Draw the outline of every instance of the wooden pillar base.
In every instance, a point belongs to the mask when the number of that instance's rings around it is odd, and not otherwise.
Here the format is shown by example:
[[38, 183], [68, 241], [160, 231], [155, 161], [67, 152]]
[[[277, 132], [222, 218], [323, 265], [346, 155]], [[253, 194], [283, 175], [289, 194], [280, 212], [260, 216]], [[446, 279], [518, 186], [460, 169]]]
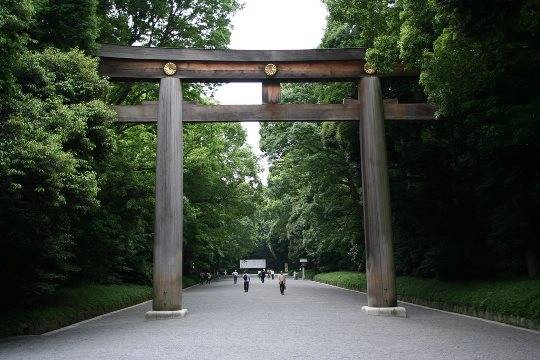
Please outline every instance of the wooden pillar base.
[[363, 306], [362, 308], [362, 312], [366, 313], [368, 315], [380, 316], [399, 317], [403, 317], [403, 318], [407, 317], [406, 313], [406, 309], [403, 307], [377, 307]]
[[187, 315], [188, 311], [187, 309], [180, 309], [182, 310], [170, 311], [148, 311], [145, 315], [145, 319], [148, 320], [162, 320], [174, 318], [183, 317]]

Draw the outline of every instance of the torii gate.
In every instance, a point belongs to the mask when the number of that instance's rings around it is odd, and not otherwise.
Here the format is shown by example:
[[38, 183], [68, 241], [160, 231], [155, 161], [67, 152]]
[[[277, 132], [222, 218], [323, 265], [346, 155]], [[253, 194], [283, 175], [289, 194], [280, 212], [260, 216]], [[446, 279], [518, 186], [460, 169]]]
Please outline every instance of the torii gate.
[[[184, 316], [188, 311], [181, 306], [183, 214], [182, 127], [183, 122], [299, 121], [360, 121], [361, 162], [366, 256], [368, 305], [362, 308], [367, 314], [378, 315], [406, 316], [405, 309], [397, 306], [392, 239], [389, 187], [384, 127], [384, 120], [434, 120], [434, 107], [428, 104], [401, 104], [383, 101], [380, 81], [375, 69], [365, 62], [365, 49], [257, 50], [176, 49], [102, 45], [99, 53], [101, 74], [117, 81], [160, 81], [159, 102], [130, 106], [115, 106], [119, 122], [141, 123], [158, 121], [156, 179], [155, 231], [153, 273], [153, 306], [145, 318], [154, 319]], [[214, 105], [204, 106], [182, 102], [182, 82], [243, 82], [262, 82], [262, 105]], [[343, 104], [280, 104], [280, 82], [358, 82], [358, 100], [345, 100]], [[397, 66], [387, 77], [418, 76]]]

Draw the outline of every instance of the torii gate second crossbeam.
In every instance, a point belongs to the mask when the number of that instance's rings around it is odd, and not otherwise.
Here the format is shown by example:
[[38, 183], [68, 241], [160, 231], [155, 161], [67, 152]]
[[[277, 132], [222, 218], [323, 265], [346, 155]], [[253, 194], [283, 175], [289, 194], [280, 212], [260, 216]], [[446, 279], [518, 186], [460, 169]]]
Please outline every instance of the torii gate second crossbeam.
[[[188, 312], [182, 306], [182, 226], [183, 220], [182, 123], [187, 122], [244, 121], [360, 121], [360, 136], [368, 303], [362, 310], [373, 315], [406, 316], [405, 309], [397, 306], [391, 226], [390, 201], [384, 126], [384, 120], [434, 120], [434, 108], [428, 104], [399, 104], [394, 101], [383, 101], [380, 80], [374, 68], [365, 63], [365, 49], [263, 50], [173, 49], [103, 45], [99, 52], [101, 74], [118, 81], [160, 81], [159, 102], [132, 106], [115, 106], [119, 122], [157, 122], [158, 128], [156, 178], [156, 195], [153, 288], [153, 309], [146, 314], [147, 319], [156, 319], [183, 316]], [[181, 82], [229, 82], [234, 81], [261, 81], [263, 105], [214, 105], [204, 106], [182, 102]], [[358, 100], [347, 100], [342, 104], [280, 104], [280, 82], [308, 82], [359, 81]], [[396, 65], [395, 72], [385, 76], [399, 77], [417, 76]]]

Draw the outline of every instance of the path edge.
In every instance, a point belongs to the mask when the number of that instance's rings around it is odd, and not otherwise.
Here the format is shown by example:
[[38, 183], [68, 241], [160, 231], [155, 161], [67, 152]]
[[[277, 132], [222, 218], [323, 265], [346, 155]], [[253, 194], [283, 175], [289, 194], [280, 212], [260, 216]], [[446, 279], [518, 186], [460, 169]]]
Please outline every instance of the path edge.
[[[146, 304], [152, 301], [151, 299], [140, 303], [136, 304], [123, 308], [115, 310], [111, 312], [105, 313], [89, 319], [83, 320], [79, 322], [75, 323], [44, 333], [36, 335], [21, 335], [24, 336], [48, 336], [68, 330], [79, 326], [86, 323], [97, 320], [127, 310]], [[185, 291], [196, 286], [198, 286], [201, 284], [195, 284], [181, 290]]]

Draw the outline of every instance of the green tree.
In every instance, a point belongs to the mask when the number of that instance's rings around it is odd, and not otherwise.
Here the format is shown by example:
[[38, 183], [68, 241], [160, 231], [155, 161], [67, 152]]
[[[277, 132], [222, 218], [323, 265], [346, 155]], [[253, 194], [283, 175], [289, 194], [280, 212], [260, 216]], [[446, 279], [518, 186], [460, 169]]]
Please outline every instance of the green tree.
[[[115, 115], [103, 100], [114, 103], [156, 100], [158, 87], [154, 84], [111, 86], [97, 75], [97, 61], [86, 56], [96, 48], [96, 36], [114, 43], [129, 43], [126, 38], [145, 45], [224, 47], [229, 39], [230, 16], [238, 7], [237, 1], [195, 4], [158, 1], [146, 2], [82, 2], [24, 1], [17, 3], [4, 1], [0, 6], [0, 42], [4, 55], [0, 61], [1, 108], [0, 117], [0, 265], [5, 275], [0, 303], [28, 304], [53, 291], [60, 284], [70, 281], [120, 282], [125, 281], [148, 282], [151, 276], [154, 211], [155, 145], [155, 125], [112, 125]], [[185, 128], [186, 170], [185, 209], [186, 271], [196, 267], [218, 268], [227, 266], [241, 254], [251, 249], [254, 240], [259, 189], [256, 158], [245, 144], [245, 134], [239, 124], [227, 126], [199, 125]], [[184, 88], [184, 99], [206, 101], [200, 86]], [[158, 44], [146, 36], [164, 42]]]
[[0, 116], [2, 120], [13, 108], [15, 102], [19, 95], [15, 78], [12, 73], [16, 67], [28, 41], [27, 29], [34, 13], [33, 3], [29, 0], [17, 1], [8, 0], [4, 1], [0, 4], [0, 51], [2, 55], [0, 58]]
[[241, 257], [251, 251], [256, 240], [257, 220], [257, 209], [260, 197], [260, 183], [257, 175], [259, 168], [257, 160], [252, 151], [245, 143], [246, 135], [240, 124], [193, 124], [185, 127], [184, 134], [185, 141], [184, 156], [184, 191], [185, 201], [184, 219], [185, 265], [195, 269], [226, 269], [234, 266]]
[[[442, 121], [420, 124], [386, 122], [392, 202], [397, 273], [448, 278], [467, 278], [491, 276], [538, 275], [539, 246], [538, 242], [539, 190], [540, 178], [536, 169], [539, 162], [538, 81], [538, 48], [539, 4], [538, 0], [473, 2], [418, 0], [391, 1], [373, 0], [354, 2], [340, 0], [325, 0], [329, 10], [328, 24], [321, 47], [366, 46], [368, 60], [382, 73], [389, 72], [397, 62], [420, 73], [420, 82], [398, 79], [383, 79], [383, 96], [405, 102], [422, 102], [427, 99], [437, 106]], [[304, 146], [305, 133], [292, 131], [295, 126], [267, 125], [261, 132], [266, 151], [272, 161], [269, 189], [279, 189], [275, 196], [270, 190], [271, 204], [281, 197], [287, 205], [282, 211], [287, 211], [286, 221], [276, 221], [271, 239], [288, 239], [291, 247], [294, 242], [306, 244], [313, 232], [306, 231], [320, 210], [314, 205], [330, 186], [318, 174], [333, 171], [324, 165], [324, 161], [309, 163], [310, 157], [305, 154], [292, 164], [282, 165]], [[328, 151], [329, 144], [336, 144], [346, 154], [336, 161], [333, 168], [358, 167], [358, 141], [356, 125], [324, 124], [307, 143], [319, 157]], [[297, 94], [294, 101], [334, 102], [356, 94], [355, 86], [294, 85], [288, 90]], [[304, 172], [310, 174], [301, 185], [294, 183], [279, 187], [271, 179], [299, 178]], [[339, 243], [342, 234], [337, 234], [331, 242], [316, 241], [322, 248]], [[362, 238], [361, 227], [346, 225], [353, 237]], [[323, 260], [318, 263], [318, 267], [334, 266], [335, 262]], [[324, 146], [317, 148], [318, 136], [322, 137]], [[357, 208], [347, 204], [351, 213]], [[300, 170], [300, 161], [308, 168]], [[322, 207], [328, 214], [331, 207]]]
[[67, 50], [75, 48], [88, 52], [93, 52], [96, 48], [96, 40], [99, 34], [97, 10], [98, 0], [38, 0], [34, 1], [37, 10], [31, 31], [32, 37], [35, 41], [35, 47], [40, 48], [51, 46], [60, 49]]
[[136, 45], [169, 47], [222, 48], [229, 44], [230, 34], [231, 15], [241, 7], [238, 0], [210, 0], [202, 2], [192, 0], [182, 1], [159, 0], [147, 1], [101, 0], [100, 4], [101, 24], [101, 41], [126, 45]]
[[[359, 180], [357, 164], [349, 155], [355, 152], [352, 145], [341, 137], [348, 136], [348, 127], [338, 127], [333, 123], [314, 124], [310, 123], [285, 124], [264, 123], [261, 129], [261, 147], [269, 157], [271, 166], [267, 195], [269, 199], [262, 215], [267, 236], [261, 238], [261, 245], [267, 249], [271, 257], [285, 255], [290, 264], [298, 264], [299, 258], [307, 256], [312, 264], [322, 269], [358, 269], [363, 267], [363, 248], [359, 234], [361, 230], [361, 209], [359, 205]], [[328, 86], [304, 84], [286, 86], [282, 99], [286, 102], [334, 102], [342, 100], [351, 89], [347, 86], [332, 85]], [[280, 267], [284, 259], [275, 259]]]
[[84, 213], [98, 205], [97, 198], [98, 187], [93, 165], [114, 147], [114, 140], [108, 126], [115, 114], [101, 101], [97, 100], [106, 91], [106, 82], [98, 77], [96, 71], [97, 64], [78, 51], [64, 53], [54, 50], [47, 50], [42, 53], [27, 53], [23, 56], [15, 74], [21, 90], [21, 99], [18, 110], [2, 120], [0, 131], [0, 183], [2, 188], [0, 192], [0, 247], [2, 270], [5, 285], [1, 301], [27, 302], [44, 293], [50, 292], [72, 272], [76, 270], [71, 261], [76, 225]]

